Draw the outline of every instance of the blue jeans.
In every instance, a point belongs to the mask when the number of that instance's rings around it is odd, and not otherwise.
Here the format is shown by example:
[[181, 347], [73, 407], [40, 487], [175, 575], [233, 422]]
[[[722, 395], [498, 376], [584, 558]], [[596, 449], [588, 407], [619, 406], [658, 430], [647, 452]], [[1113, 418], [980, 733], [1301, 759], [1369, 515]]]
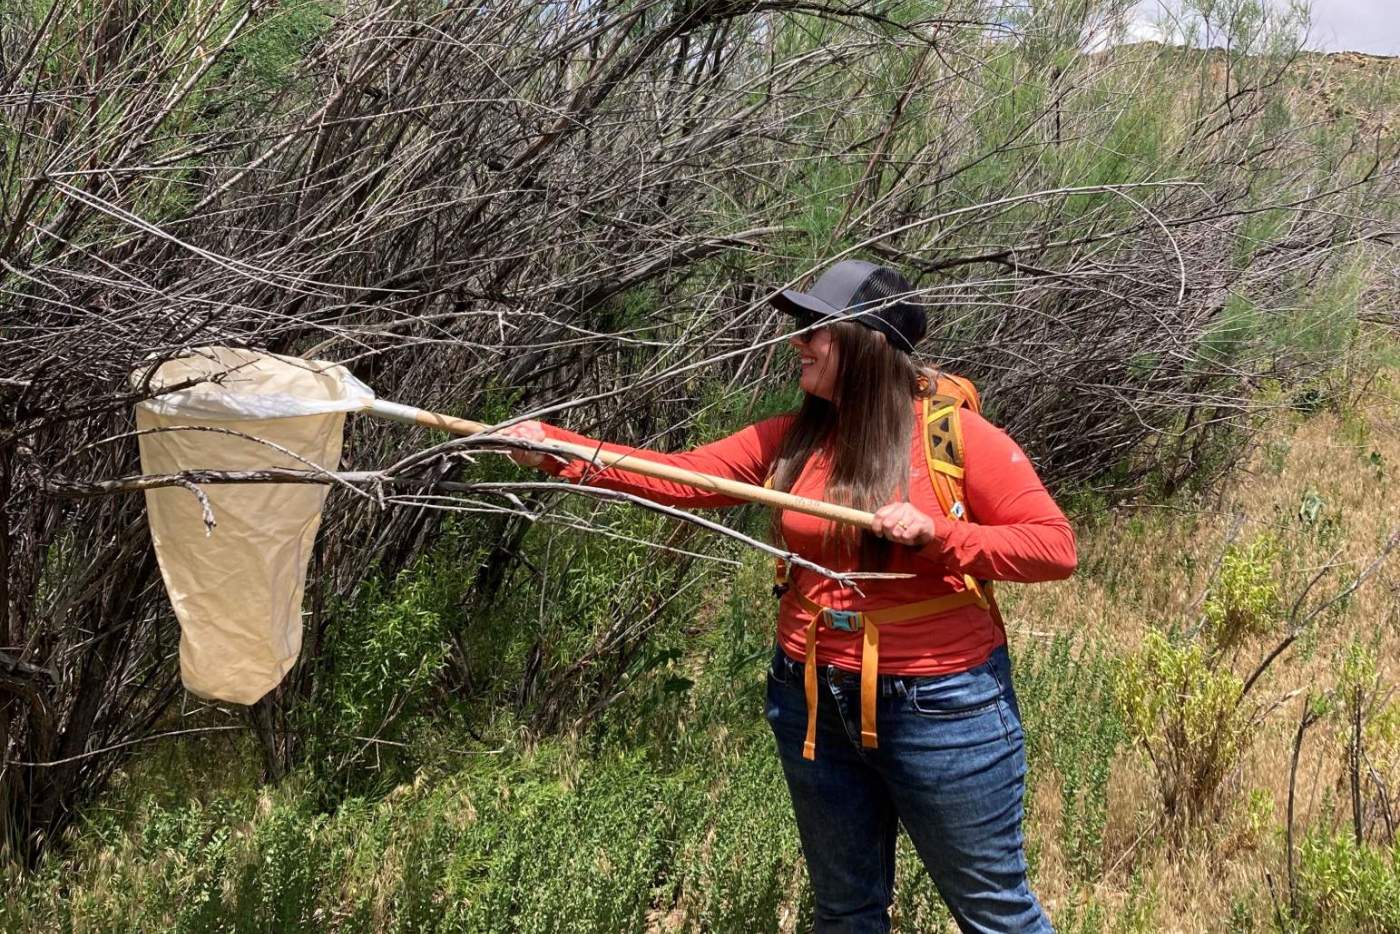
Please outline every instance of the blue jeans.
[[880, 676], [877, 705], [878, 749], [864, 749], [860, 743], [860, 674], [823, 666], [818, 677], [819, 708], [815, 762], [801, 758], [807, 719], [802, 665], [777, 650], [768, 677], [766, 714], [775, 736], [794, 809], [815, 900], [815, 931], [819, 934], [889, 932], [897, 826], [902, 823], [960, 929], [965, 932], [1051, 932], [1051, 927], [1027, 882], [1022, 832], [1025, 763], [1023, 735], [1005, 647], [1001, 647], [985, 663], [965, 672], [943, 676]]

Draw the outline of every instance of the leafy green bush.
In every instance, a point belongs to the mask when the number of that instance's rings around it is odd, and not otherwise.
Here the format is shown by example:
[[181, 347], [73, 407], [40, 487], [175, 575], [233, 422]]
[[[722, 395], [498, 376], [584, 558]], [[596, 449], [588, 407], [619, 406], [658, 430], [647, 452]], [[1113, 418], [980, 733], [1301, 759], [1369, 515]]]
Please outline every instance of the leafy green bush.
[[1282, 615], [1281, 592], [1276, 565], [1281, 549], [1279, 539], [1265, 532], [1244, 546], [1230, 545], [1223, 557], [1219, 573], [1205, 602], [1204, 613], [1208, 634], [1215, 652], [1225, 652], [1236, 647], [1247, 638], [1271, 632], [1277, 625]]
[[727, 762], [715, 763], [712, 775], [695, 775], [687, 790], [684, 837], [676, 856], [676, 880], [688, 930], [710, 932], [740, 931], [779, 932], [780, 910], [793, 899], [806, 906], [805, 873], [801, 868], [799, 844], [781, 768], [772, 747], [757, 747]]
[[1213, 668], [1206, 650], [1199, 642], [1175, 642], [1156, 630], [1149, 632], [1140, 649], [1124, 661], [1117, 684], [1117, 705], [1130, 739], [1147, 753], [1155, 770], [1165, 815], [1188, 822], [1204, 817], [1211, 811], [1220, 783], [1238, 763], [1249, 739], [1247, 716], [1240, 708], [1242, 681], [1230, 671]]
[[377, 789], [383, 792], [399, 781], [414, 761], [403, 753], [421, 715], [431, 710], [430, 699], [449, 654], [451, 628], [460, 615], [459, 601], [471, 581], [471, 563], [462, 562], [449, 542], [388, 583], [377, 579], [366, 582], [354, 605], [337, 614], [322, 650], [315, 698], [295, 710], [295, 723], [312, 769], [339, 795]]
[[[330, 818], [313, 812], [304, 801], [295, 800], [270, 807], [266, 816], [256, 823], [244, 846], [247, 860], [233, 878], [224, 882], [234, 886], [231, 896], [225, 900], [237, 922], [231, 929], [211, 904], [196, 918], [208, 926], [194, 927], [190, 930], [271, 930], [278, 931], [311, 930], [315, 925], [318, 894], [325, 881], [325, 865], [331, 849], [323, 845], [322, 830]], [[188, 916], [182, 909], [182, 921]]]
[[1157, 934], [1162, 929], [1156, 915], [1160, 900], [1158, 893], [1146, 884], [1140, 875], [1135, 874], [1130, 881], [1126, 900], [1120, 904], [1107, 904], [1093, 886], [1086, 886], [1060, 905], [1053, 918], [1055, 930], [1061, 934]]
[[[448, 851], [444, 874], [434, 883], [419, 883], [424, 926], [443, 931], [480, 932], [515, 930], [546, 932], [622, 931], [640, 929], [654, 900], [656, 880], [671, 858], [675, 842], [673, 802], [682, 791], [673, 780], [655, 773], [639, 757], [611, 757], [586, 765], [576, 780], [518, 773], [469, 789], [467, 797], [448, 795], [449, 808], [436, 808], [445, 817], [466, 802], [474, 808], [456, 831], [430, 845], [432, 851]], [[398, 930], [414, 930], [407, 916], [399, 919]]]

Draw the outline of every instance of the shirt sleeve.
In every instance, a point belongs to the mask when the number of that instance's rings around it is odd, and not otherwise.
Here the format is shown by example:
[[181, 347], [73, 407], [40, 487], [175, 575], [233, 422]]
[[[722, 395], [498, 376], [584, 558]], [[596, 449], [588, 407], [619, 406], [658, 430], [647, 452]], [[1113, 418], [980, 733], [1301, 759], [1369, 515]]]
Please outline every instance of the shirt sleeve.
[[975, 413], [965, 411], [960, 415], [964, 441], [965, 493], [970, 521], [955, 521], [941, 515], [933, 516], [935, 537], [921, 552], [957, 572], [980, 579], [1033, 582], [1067, 578], [1077, 566], [1076, 542], [1070, 524], [1042, 484], [1031, 463], [1017, 444], [1005, 433]]
[[[668, 454], [597, 441], [552, 425], [543, 425], [548, 438], [582, 445], [759, 486], [763, 485], [778, 454], [793, 416], [782, 415], [751, 425], [727, 437], [682, 453]], [[688, 508], [734, 506], [744, 500], [670, 481], [629, 472], [623, 467], [602, 468], [580, 460], [561, 461], [547, 456], [541, 465], [542, 469], [569, 481], [640, 495], [661, 504]]]

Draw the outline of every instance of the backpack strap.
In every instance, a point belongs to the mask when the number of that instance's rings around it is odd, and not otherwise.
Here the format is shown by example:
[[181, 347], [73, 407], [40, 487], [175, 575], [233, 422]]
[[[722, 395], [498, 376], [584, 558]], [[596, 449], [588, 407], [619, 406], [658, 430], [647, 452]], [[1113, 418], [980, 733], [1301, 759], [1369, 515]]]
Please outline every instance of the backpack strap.
[[980, 394], [973, 383], [964, 377], [948, 374], [940, 374], [937, 389], [939, 394], [957, 397], [961, 398], [963, 405], [972, 411], [981, 414]]
[[983, 605], [979, 594], [965, 590], [922, 601], [873, 611], [839, 610], [819, 605], [799, 591], [793, 591], [797, 602], [809, 615], [805, 638], [804, 687], [807, 710], [807, 726], [803, 749], [803, 759], [815, 759], [818, 696], [816, 655], [820, 627], [824, 626], [833, 630], [862, 633], [861, 676], [861, 743], [863, 748], [878, 748], [876, 713], [878, 692], [879, 632], [881, 626], [930, 617], [970, 605]]
[[926, 463], [935, 495], [945, 515], [954, 520], [965, 520], [967, 512], [963, 497], [964, 449], [960, 412], [966, 404], [966, 398], [960, 394], [947, 394], [936, 392], [922, 400], [922, 432]]
[[[972, 383], [961, 377], [940, 375], [934, 392], [924, 399], [922, 409], [924, 448], [929, 477], [936, 497], [945, 515], [951, 520], [966, 522], [970, 519], [965, 499], [964, 441], [961, 426], [961, 413], [963, 408], [980, 411], [980, 398]], [[999, 626], [1003, 625], [991, 592], [991, 582], [982, 582], [964, 573], [964, 587], [984, 603]]]
[[[780, 599], [786, 594], [790, 587], [788, 562], [784, 558], [775, 556], [774, 583], [772, 589], [773, 597]], [[773, 474], [770, 473], [764, 483], [764, 489], [773, 489]]]

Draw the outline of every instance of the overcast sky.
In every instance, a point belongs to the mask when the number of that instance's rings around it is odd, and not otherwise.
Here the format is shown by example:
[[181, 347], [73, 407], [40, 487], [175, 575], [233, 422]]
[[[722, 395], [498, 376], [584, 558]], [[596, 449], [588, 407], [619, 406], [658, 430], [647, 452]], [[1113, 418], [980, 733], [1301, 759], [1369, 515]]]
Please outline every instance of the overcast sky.
[[1350, 50], [1392, 55], [1400, 55], [1400, 0], [1316, 0], [1312, 7], [1313, 24], [1310, 46], [1322, 50]]
[[[1400, 55], [1400, 0], [1311, 0], [1312, 24], [1308, 48], [1326, 51], [1350, 50], [1385, 55]], [[1158, 19], [1163, 3], [1171, 0], [1144, 0], [1139, 16], [1140, 28], [1135, 31], [1140, 38], [1152, 38], [1150, 24]]]

